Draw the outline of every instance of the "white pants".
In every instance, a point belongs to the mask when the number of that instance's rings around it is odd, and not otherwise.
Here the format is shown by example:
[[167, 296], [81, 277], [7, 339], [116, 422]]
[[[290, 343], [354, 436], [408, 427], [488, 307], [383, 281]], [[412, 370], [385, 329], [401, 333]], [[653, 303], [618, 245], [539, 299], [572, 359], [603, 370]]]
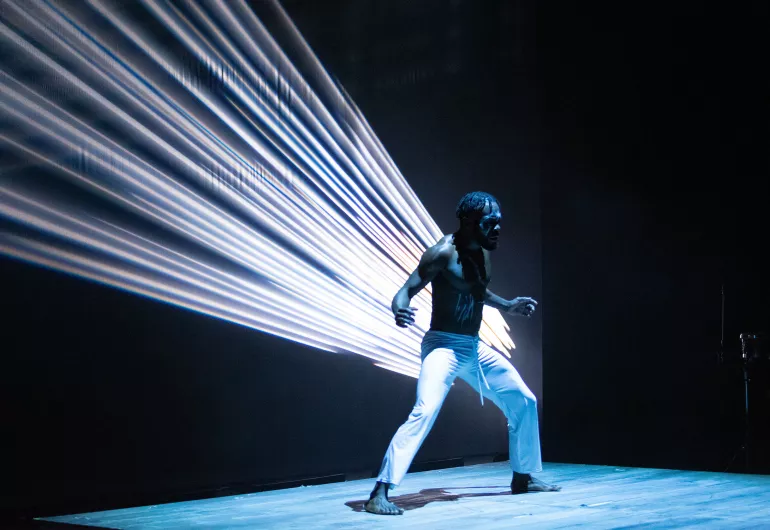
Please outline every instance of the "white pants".
[[481, 393], [482, 405], [484, 396], [499, 407], [505, 415], [508, 423], [510, 464], [514, 472], [523, 473], [538, 472], [542, 470], [536, 398], [526, 385], [516, 370], [506, 358], [482, 342], [477, 337], [430, 330], [424, 335], [421, 352], [422, 364], [417, 386], [417, 397], [415, 405], [406, 422], [398, 429], [387, 450], [377, 480], [396, 486], [401, 482], [434, 422], [449, 390], [456, 377], [460, 377]]

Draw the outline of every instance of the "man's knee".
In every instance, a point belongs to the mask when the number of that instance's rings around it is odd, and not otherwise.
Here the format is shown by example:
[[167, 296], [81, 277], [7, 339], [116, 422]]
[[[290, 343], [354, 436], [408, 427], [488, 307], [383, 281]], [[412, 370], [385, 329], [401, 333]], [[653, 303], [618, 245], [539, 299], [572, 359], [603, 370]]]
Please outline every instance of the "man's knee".
[[419, 418], [430, 418], [438, 414], [441, 406], [441, 401], [430, 400], [428, 401], [421, 401], [416, 404], [412, 410], [411, 417], [416, 419]]
[[528, 410], [530, 409], [537, 410], [537, 398], [528, 387], [517, 385], [512, 383], [510, 387], [501, 393], [506, 401], [507, 401], [515, 408], [521, 407]]
[[530, 408], [537, 409], [537, 397], [527, 388], [522, 390], [523, 397], [527, 403], [527, 407]]

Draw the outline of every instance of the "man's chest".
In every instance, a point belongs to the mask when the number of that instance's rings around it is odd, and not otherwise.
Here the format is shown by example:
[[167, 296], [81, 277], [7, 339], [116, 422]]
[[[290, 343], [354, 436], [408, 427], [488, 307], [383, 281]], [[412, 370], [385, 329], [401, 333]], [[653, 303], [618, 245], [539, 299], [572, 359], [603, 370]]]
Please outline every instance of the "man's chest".
[[444, 272], [444, 276], [455, 289], [465, 292], [470, 292], [475, 290], [480, 286], [486, 288], [491, 279], [492, 267], [488, 252], [483, 252], [485, 253], [473, 256], [460, 256], [456, 254], [450, 262]]

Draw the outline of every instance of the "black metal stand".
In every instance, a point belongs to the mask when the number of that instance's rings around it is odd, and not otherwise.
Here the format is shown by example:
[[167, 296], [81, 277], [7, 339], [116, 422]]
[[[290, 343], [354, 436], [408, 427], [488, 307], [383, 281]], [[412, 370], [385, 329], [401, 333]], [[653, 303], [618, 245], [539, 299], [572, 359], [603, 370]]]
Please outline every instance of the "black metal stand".
[[[744, 459], [744, 472], [750, 472], [750, 428], [749, 405], [749, 383], [750, 379], [748, 369], [745, 351], [741, 351], [742, 369], [744, 392], [744, 405], [743, 434], [740, 446], [735, 452], [724, 471], [727, 472], [741, 453], [743, 453]], [[725, 310], [725, 292], [723, 283], [721, 287], [721, 330], [719, 360], [720, 364], [726, 364], [724, 344]]]
[[744, 411], [742, 439], [740, 445], [731, 458], [724, 471], [728, 472], [739, 455], [743, 454], [744, 465], [743, 470], [744, 473], [751, 473], [751, 453], [750, 449], [751, 441], [750, 435], [749, 396], [749, 386], [750, 378], [747, 366], [744, 364], [742, 369], [743, 373], [744, 391]]
[[[757, 394], [756, 390], [760, 390], [770, 382], [770, 352], [768, 352], [766, 337], [763, 333], [740, 333], [740, 339], [741, 343], [740, 358], [743, 383], [743, 421], [742, 438], [739, 445], [724, 471], [729, 471], [739, 455], [743, 454], [743, 473], [751, 473], [755, 471], [754, 467], [758, 465], [758, 469], [767, 467], [767, 462], [763, 462], [762, 444], [757, 444], [756, 460], [752, 460], [752, 440], [763, 432], [762, 419], [757, 426], [757, 432], [752, 432], [750, 401], [750, 384], [754, 375], [755, 386], [759, 383], [760, 387], [753, 390], [754, 397], [760, 396], [759, 409], [761, 415], [763, 408], [762, 393]], [[719, 362], [728, 369], [729, 376], [737, 383], [737, 372], [733, 372], [736, 367], [737, 358], [733, 355], [726, 356], [724, 339], [725, 317], [725, 291], [723, 282], [721, 290], [721, 336], [719, 358]], [[755, 416], [758, 411], [754, 410]]]
[[744, 452], [745, 472], [751, 472], [751, 437], [749, 407], [749, 386], [750, 378], [747, 364], [744, 359], [743, 368], [744, 392], [744, 423], [743, 442], [740, 450]]
[[726, 470], [733, 464], [739, 454], [743, 453], [744, 459], [744, 472], [749, 473], [753, 472], [755, 462], [752, 461], [752, 439], [754, 434], [751, 427], [750, 388], [752, 374], [756, 376], [760, 384], [766, 384], [768, 367], [763, 356], [767, 357], [767, 352], [762, 350], [757, 340], [760, 336], [753, 334], [741, 334], [741, 353], [743, 388], [744, 393], [743, 400], [744, 409], [742, 441], [740, 447], [733, 456]]

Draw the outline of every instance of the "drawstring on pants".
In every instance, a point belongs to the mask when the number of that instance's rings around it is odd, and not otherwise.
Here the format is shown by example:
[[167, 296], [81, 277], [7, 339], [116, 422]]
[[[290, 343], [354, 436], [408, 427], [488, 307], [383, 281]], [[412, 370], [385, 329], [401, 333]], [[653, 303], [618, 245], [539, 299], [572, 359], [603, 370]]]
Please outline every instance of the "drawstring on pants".
[[479, 337], [475, 336], [473, 339], [474, 353], [476, 357], [477, 380], [479, 393], [482, 407], [484, 406], [484, 400], [482, 388], [482, 380], [487, 389], [491, 389], [484, 374], [481, 366], [478, 354], [478, 349]]

